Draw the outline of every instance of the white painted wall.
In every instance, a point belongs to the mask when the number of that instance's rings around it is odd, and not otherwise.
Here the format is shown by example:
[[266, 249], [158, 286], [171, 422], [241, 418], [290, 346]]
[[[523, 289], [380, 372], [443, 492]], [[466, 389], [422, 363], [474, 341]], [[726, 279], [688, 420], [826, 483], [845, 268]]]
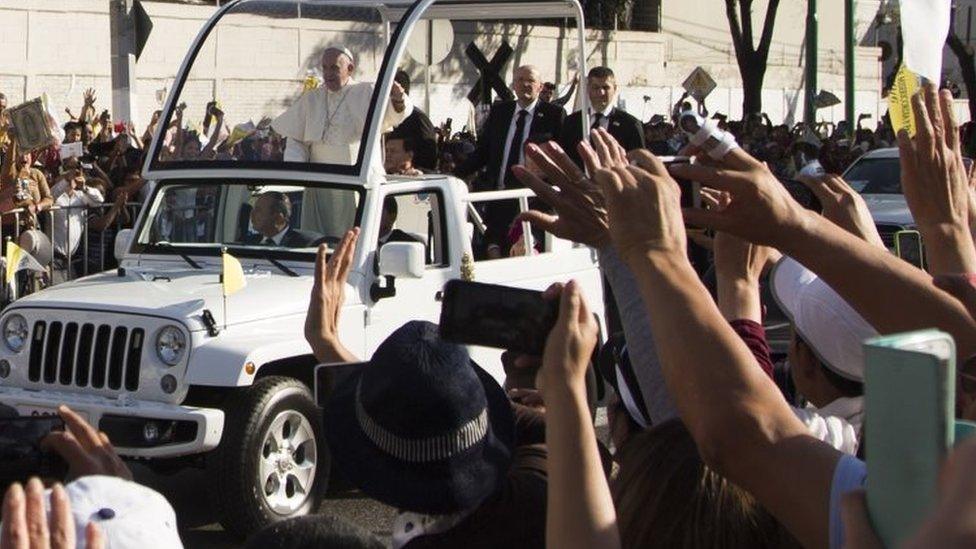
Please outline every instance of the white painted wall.
[[[740, 117], [742, 93], [722, 0], [669, 0], [664, 3], [662, 33], [590, 32], [587, 55], [588, 65], [607, 64], [615, 70], [622, 88], [621, 99], [629, 111], [645, 120], [655, 113], [667, 113], [681, 92], [680, 84], [695, 66], [704, 65], [720, 85], [708, 101], [709, 109]], [[77, 114], [84, 88], [95, 87], [102, 107], [111, 103], [108, 0], [0, 0], [0, 89], [13, 105], [46, 91], [60, 110], [69, 105]], [[298, 91], [309, 62], [325, 35], [311, 28], [300, 29], [284, 26], [231, 29], [200, 55], [213, 64], [197, 73], [188, 93], [202, 102], [216, 95], [230, 112], [253, 112], [256, 121], [267, 109], [254, 98], [275, 95], [287, 97], [290, 90]], [[446, 60], [432, 68], [431, 116], [436, 123], [453, 116], [458, 130], [468, 118], [470, 109], [464, 98], [477, 76], [462, 51], [472, 39], [491, 55], [504, 38], [516, 49], [514, 64], [534, 63], [542, 69], [544, 78], [564, 84], [576, 73], [575, 32], [552, 27], [456, 23], [454, 47]], [[138, 65], [136, 122], [141, 126], [157, 106], [155, 91], [170, 85], [191, 42], [214, 7], [144, 2], [156, 26]], [[789, 120], [802, 111], [805, 2], [781, 2], [764, 94], [764, 108], [774, 120]], [[820, 85], [843, 99], [842, 0], [821, 0]], [[877, 116], [885, 111], [879, 108], [881, 69], [876, 48], [864, 47], [858, 49], [857, 110]], [[358, 51], [364, 71], [370, 74], [381, 60], [380, 38]], [[424, 105], [422, 67], [406, 59], [402, 64], [412, 73], [417, 102]], [[859, 18], [870, 21], [879, 1], [859, 0]], [[843, 118], [843, 105], [820, 112], [826, 121]], [[759, 29], [765, 6], [761, 0], [754, 14]]]

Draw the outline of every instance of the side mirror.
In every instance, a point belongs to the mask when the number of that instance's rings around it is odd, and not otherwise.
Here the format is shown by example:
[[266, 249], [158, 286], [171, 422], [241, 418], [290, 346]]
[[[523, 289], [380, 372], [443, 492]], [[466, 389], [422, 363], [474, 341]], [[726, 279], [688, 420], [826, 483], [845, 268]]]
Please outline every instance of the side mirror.
[[425, 270], [425, 249], [423, 243], [413, 242], [392, 242], [379, 247], [379, 276], [394, 277], [421, 278]]
[[117, 233], [114, 245], [114, 254], [116, 261], [121, 262], [126, 253], [129, 248], [133, 234], [133, 229], [123, 229]]
[[391, 242], [380, 247], [378, 253], [377, 270], [380, 280], [375, 281], [370, 288], [371, 299], [376, 302], [396, 295], [396, 281], [397, 277], [416, 278], [422, 278], [425, 268], [425, 249], [423, 244], [416, 242]]

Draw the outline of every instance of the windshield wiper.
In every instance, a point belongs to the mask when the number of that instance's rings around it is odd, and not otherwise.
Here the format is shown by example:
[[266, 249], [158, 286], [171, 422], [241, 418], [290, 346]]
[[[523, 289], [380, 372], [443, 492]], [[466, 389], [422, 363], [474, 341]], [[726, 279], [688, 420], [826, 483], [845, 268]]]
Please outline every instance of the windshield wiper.
[[173, 251], [183, 259], [188, 264], [194, 269], [201, 270], [202, 266], [194, 260], [188, 255], [178, 250], [170, 243], [166, 241], [161, 241], [157, 242], [153, 241], [148, 245], [155, 247], [162, 247]]
[[267, 260], [273, 265], [279, 269], [285, 274], [290, 277], [297, 277], [300, 275], [292, 270], [276, 259], [275, 259], [269, 254], [262, 254], [262, 258]]

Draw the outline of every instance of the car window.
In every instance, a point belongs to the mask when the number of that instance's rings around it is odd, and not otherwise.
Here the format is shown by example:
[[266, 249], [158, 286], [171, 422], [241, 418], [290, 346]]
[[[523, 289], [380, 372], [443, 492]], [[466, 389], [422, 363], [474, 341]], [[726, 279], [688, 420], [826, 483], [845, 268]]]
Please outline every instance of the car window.
[[854, 164], [845, 175], [845, 180], [857, 191], [863, 194], [902, 194], [900, 176], [901, 178], [900, 162], [898, 158], [878, 158], [874, 159], [862, 159]]
[[425, 245], [425, 264], [430, 268], [440, 268], [450, 265], [447, 243], [446, 221], [442, 194], [437, 191], [401, 194], [388, 196], [384, 201], [380, 232], [380, 246], [389, 242], [419, 242]]
[[319, 244], [335, 245], [347, 229], [354, 226], [361, 199], [359, 190], [352, 188], [307, 187], [290, 183], [268, 184], [217, 184], [193, 185], [171, 184], [160, 189], [153, 202], [149, 216], [139, 233], [138, 245], [216, 248], [223, 246], [265, 248], [280, 250], [314, 251]]

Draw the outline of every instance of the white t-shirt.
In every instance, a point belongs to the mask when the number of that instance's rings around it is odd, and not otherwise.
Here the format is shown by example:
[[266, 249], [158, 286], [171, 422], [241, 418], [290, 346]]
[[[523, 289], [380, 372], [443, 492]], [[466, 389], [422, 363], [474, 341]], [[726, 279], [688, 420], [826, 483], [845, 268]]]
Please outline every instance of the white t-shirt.
[[855, 398], [840, 398], [819, 409], [809, 406], [805, 408], [793, 408], [795, 414], [807, 427], [811, 435], [838, 450], [849, 455], [856, 455], [859, 445], [859, 436], [863, 420], [863, 397]]

